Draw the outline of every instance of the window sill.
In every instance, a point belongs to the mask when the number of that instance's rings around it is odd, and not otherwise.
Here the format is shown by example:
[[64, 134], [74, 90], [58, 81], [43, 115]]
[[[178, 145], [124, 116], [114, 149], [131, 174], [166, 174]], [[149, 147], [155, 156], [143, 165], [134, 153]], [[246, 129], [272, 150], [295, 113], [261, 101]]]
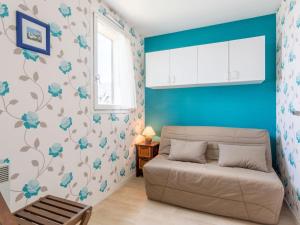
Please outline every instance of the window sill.
[[100, 105], [98, 106], [94, 106], [94, 110], [99, 112], [108, 113], [114, 112], [121, 113], [126, 113], [131, 112], [136, 110], [136, 108], [130, 108], [114, 105]]

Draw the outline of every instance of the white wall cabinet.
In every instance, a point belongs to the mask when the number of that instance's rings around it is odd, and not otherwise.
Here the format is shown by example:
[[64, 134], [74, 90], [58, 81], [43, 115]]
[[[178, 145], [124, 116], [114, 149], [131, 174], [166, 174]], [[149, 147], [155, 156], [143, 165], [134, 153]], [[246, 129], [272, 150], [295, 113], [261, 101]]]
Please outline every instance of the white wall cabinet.
[[169, 88], [184, 87], [222, 85], [247, 84], [260, 83], [265, 80], [265, 36], [258, 36], [260, 37], [249, 38], [225, 42], [216, 43], [197, 46], [147, 53], [146, 56], [146, 86], [150, 88]]
[[245, 82], [249, 82], [253, 83], [261, 81], [265, 79], [265, 39], [264, 35], [259, 37], [251, 38], [237, 40], [229, 42], [229, 74], [228, 79], [229, 77], [229, 82], [238, 82], [240, 83]]
[[166, 51], [162, 51], [147, 53], [146, 56], [146, 86], [149, 87], [165, 87], [170, 85], [170, 51], [168, 50]]
[[182, 48], [171, 50], [170, 51], [170, 74], [171, 84], [174, 85], [181, 85], [192, 84], [197, 83], [198, 70], [197, 69], [197, 48], [193, 47], [185, 47], [187, 48]]
[[228, 42], [223, 42], [219, 43], [202, 45], [198, 46], [198, 83], [203, 85], [208, 84], [220, 84], [224, 83], [228, 81], [228, 68], [229, 70], [228, 61]]

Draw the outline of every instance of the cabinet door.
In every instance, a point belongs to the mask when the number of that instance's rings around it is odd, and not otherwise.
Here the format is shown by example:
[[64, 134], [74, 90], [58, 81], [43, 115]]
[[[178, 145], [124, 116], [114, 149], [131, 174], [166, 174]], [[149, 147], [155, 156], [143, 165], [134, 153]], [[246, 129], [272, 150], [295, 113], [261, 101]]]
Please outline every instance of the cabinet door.
[[185, 47], [187, 48], [182, 48], [174, 49], [170, 51], [170, 76], [172, 85], [189, 85], [196, 84], [197, 82], [197, 48], [195, 47]]
[[261, 81], [265, 80], [265, 39], [264, 35], [259, 37], [242, 39], [229, 42], [230, 67], [229, 72], [230, 70], [229, 77], [229, 81], [234, 82], [250, 82]]
[[198, 83], [203, 84], [220, 84], [228, 82], [228, 42], [223, 42], [219, 43], [216, 43], [198, 46]]
[[146, 85], [147, 87], [151, 87], [168, 86], [170, 82], [170, 51], [168, 50], [166, 51], [162, 51], [147, 53], [146, 56]]

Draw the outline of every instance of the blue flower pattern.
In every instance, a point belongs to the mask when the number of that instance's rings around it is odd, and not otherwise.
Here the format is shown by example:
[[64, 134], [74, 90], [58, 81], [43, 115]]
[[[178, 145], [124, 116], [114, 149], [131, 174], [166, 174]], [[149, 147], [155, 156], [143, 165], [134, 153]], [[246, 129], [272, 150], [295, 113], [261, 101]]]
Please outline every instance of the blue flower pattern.
[[87, 187], [85, 187], [81, 189], [79, 193], [79, 199], [82, 201], [86, 199], [87, 199], [87, 198], [89, 194]]
[[300, 73], [298, 76], [297, 74], [296, 81], [296, 82], [299, 87], [300, 83]]
[[115, 113], [111, 113], [109, 117], [109, 120], [114, 121], [112, 122], [119, 121], [119, 119]]
[[105, 16], [107, 13], [107, 11], [105, 7], [100, 7], [98, 11], [99, 11], [99, 13]]
[[129, 150], [125, 150], [124, 155], [124, 159], [128, 159], [129, 155]]
[[60, 64], [59, 68], [62, 73], [65, 74], [69, 73], [72, 69], [72, 65], [71, 62], [70, 62], [63, 60]]
[[100, 158], [97, 158], [93, 163], [93, 168], [97, 170], [101, 169], [101, 165], [102, 163]]
[[300, 36], [300, 5], [298, 0], [283, 0], [277, 14], [277, 36], [277, 92], [276, 98], [277, 110], [277, 127], [276, 131], [277, 143], [277, 165], [281, 179], [285, 187], [286, 199], [289, 205], [296, 215], [300, 215], [300, 210], [299, 206], [300, 198], [299, 192], [300, 188], [299, 179], [298, 167], [300, 160], [299, 150], [300, 142], [300, 134], [298, 117], [293, 114], [300, 108], [299, 100], [300, 76], [300, 71], [298, 66], [299, 62], [299, 52], [297, 46], [299, 46]]
[[72, 13], [71, 10], [71, 8], [65, 4], [63, 3], [62, 3], [59, 8], [59, 10], [63, 17], [70, 17]]
[[292, 11], [293, 10], [296, 3], [296, 0], [291, 0], [290, 3], [290, 5], [289, 10]]
[[78, 142], [79, 146], [81, 150], [87, 149], [89, 144], [87, 138], [83, 137], [84, 138], [80, 138]]
[[121, 131], [120, 135], [120, 139], [123, 140], [127, 137], [126, 136], [125, 131]]
[[136, 37], [136, 34], [134, 28], [130, 28], [130, 31], [129, 31], [132, 36], [132, 37]]
[[62, 31], [59, 25], [55, 24], [56, 23], [51, 23], [50, 26], [50, 31], [52, 36], [55, 37], [61, 37], [62, 33]]
[[71, 171], [70, 173], [68, 173], [64, 174], [64, 175], [60, 183], [60, 186], [66, 188], [67, 188], [70, 183], [71, 183], [73, 179], [73, 175]]
[[119, 159], [119, 156], [118, 156], [116, 151], [113, 151], [110, 156], [110, 160], [113, 162]]
[[124, 122], [127, 124], [128, 123], [130, 118], [129, 115], [126, 115], [124, 118]]
[[296, 56], [292, 50], [289, 54], [289, 62], [294, 62], [296, 60]]
[[36, 180], [31, 180], [26, 184], [25, 184], [22, 190], [24, 195], [27, 199], [31, 199], [30, 198], [38, 195], [41, 188], [39, 182]]
[[0, 165], [6, 164], [10, 164], [10, 160], [7, 158], [0, 160]]
[[29, 50], [23, 50], [23, 56], [24, 56], [26, 60], [31, 60], [35, 62], [39, 59], [39, 55], [36, 53]]
[[136, 166], [136, 161], [132, 161], [131, 164], [130, 168], [131, 170], [135, 170]]
[[72, 125], [72, 118], [70, 117], [66, 117], [64, 118], [63, 118], [59, 126], [59, 127], [65, 131], [67, 131]]
[[297, 29], [298, 28], [300, 28], [300, 15], [296, 22]]
[[79, 95], [81, 99], [87, 99], [88, 95], [87, 92], [86, 87], [82, 87], [84, 86], [78, 88], [78, 95]]
[[7, 81], [3, 81], [5, 82], [0, 82], [0, 96], [4, 96], [9, 93], [9, 85]]
[[10, 16], [9, 15], [9, 13], [8, 8], [6, 4], [0, 4], [0, 17], [2, 18]]
[[48, 86], [48, 92], [52, 97], [56, 97], [61, 96], [62, 92], [62, 89], [60, 85], [56, 83], [52, 83], [52, 84]]
[[108, 182], [107, 180], [106, 180], [102, 182], [100, 186], [100, 190], [99, 188], [100, 192], [105, 192], [106, 188], [107, 188]]
[[100, 124], [101, 122], [101, 115], [99, 113], [95, 113], [93, 116], [93, 120], [95, 124], [96, 123]]
[[84, 37], [86, 36], [81, 35], [80, 34], [77, 38], [78, 43], [81, 48], [86, 49], [88, 47], [86, 38]]
[[[119, 169], [119, 162], [118, 165], [118, 173], [116, 170], [116, 175], [119, 175], [119, 178], [129, 176], [129, 171], [127, 175], [127, 166], [131, 165], [134, 160], [133, 155], [129, 157], [129, 153], [132, 149], [132, 146], [127, 146], [127, 139], [130, 134], [130, 132], [137, 121], [137, 111], [129, 112], [123, 118], [123, 114], [111, 113], [108, 118], [105, 113], [101, 119], [100, 113], [94, 113], [88, 104], [90, 102], [81, 103], [89, 106], [84, 106], [80, 114], [78, 110], [73, 112], [74, 108], [72, 104], [71, 98], [76, 95], [83, 99], [90, 99], [86, 86], [80, 86], [82, 85], [86, 85], [80, 77], [82, 74], [87, 78], [90, 71], [83, 69], [84, 64], [90, 63], [89, 58], [85, 58], [88, 54], [81, 50], [80, 56], [77, 56], [79, 48], [90, 50], [90, 39], [86, 39], [86, 33], [77, 28], [82, 27], [83, 17], [79, 16], [79, 9], [72, 12], [73, 4], [72, 7], [63, 3], [58, 7], [54, 5], [55, 9], [56, 15], [61, 15], [66, 18], [64, 23], [60, 23], [60, 19], [55, 21], [55, 14], [53, 14], [53, 22], [50, 23], [50, 33], [53, 39], [55, 38], [61, 42], [56, 41], [51, 43], [52, 54], [51, 58], [55, 58], [59, 60], [58, 63], [56, 60], [52, 61], [51, 59], [46, 61], [43, 55], [26, 49], [14, 48], [13, 50], [15, 55], [20, 55], [20, 59], [24, 68], [24, 73], [20, 73], [20, 82], [29, 80], [26, 84], [32, 85], [41, 86], [42, 92], [33, 90], [37, 87], [33, 86], [32, 92], [36, 92], [37, 98], [32, 95], [34, 100], [38, 100], [31, 102], [37, 103], [31, 111], [21, 114], [21, 116], [15, 114], [15, 116], [18, 120], [15, 126], [23, 125], [25, 129], [35, 129], [40, 127], [47, 128], [30, 132], [28, 130], [28, 140], [30, 145], [37, 146], [38, 149], [45, 150], [46, 163], [52, 164], [51, 166], [43, 168], [39, 157], [35, 159], [39, 164], [35, 163], [31, 164], [42, 173], [37, 177], [33, 179], [30, 177], [27, 178], [28, 183], [22, 185], [20, 190], [24, 197], [28, 199], [38, 196], [42, 192], [47, 192], [47, 183], [47, 179], [40, 179], [40, 175], [44, 178], [49, 175], [54, 171], [60, 178], [60, 180], [55, 180], [56, 185], [67, 189], [63, 191], [69, 192], [69, 188], [76, 190], [72, 194], [76, 195], [80, 201], [87, 200], [88, 196], [96, 192], [89, 192], [90, 184], [80, 189], [74, 187], [81, 182], [75, 182], [74, 178], [81, 179], [83, 175], [76, 170], [65, 174], [65, 168], [69, 168], [70, 164], [67, 162], [67, 158], [71, 153], [73, 148], [67, 149], [62, 146], [62, 144], [53, 142], [45, 145], [43, 138], [33, 137], [29, 138], [29, 135], [37, 135], [44, 130], [50, 134], [54, 138], [58, 136], [54, 134], [52, 135], [53, 130], [49, 130], [47, 129], [52, 128], [50, 121], [41, 122], [39, 118], [47, 119], [47, 110], [53, 110], [53, 114], [58, 120], [53, 122], [56, 127], [56, 130], [70, 131], [65, 133], [61, 133], [60, 135], [66, 135], [61, 139], [57, 139], [58, 141], [65, 142], [67, 147], [68, 144], [74, 144], [75, 149], [79, 147], [81, 150], [93, 145], [88, 143], [87, 138], [82, 138], [78, 140], [77, 134], [85, 135], [85, 128], [83, 132], [77, 127], [71, 130], [70, 127], [77, 125], [79, 126], [83, 123], [77, 122], [77, 120], [82, 120], [82, 115], [84, 115], [84, 122], [89, 123], [87, 128], [90, 129], [91, 135], [95, 134], [94, 138], [88, 140], [91, 141], [99, 140], [99, 149], [106, 149], [105, 153], [101, 151], [99, 157], [91, 157], [88, 153], [92, 155], [92, 151], [81, 152], [84, 156], [88, 155], [89, 159], [87, 165], [94, 169], [94, 173], [98, 173], [97, 170], [106, 169], [111, 161], [115, 162], [121, 157], [120, 163], [122, 164]], [[144, 71], [141, 67], [143, 63], [143, 40], [141, 40], [134, 29], [130, 27], [121, 19], [117, 18], [116, 20], [124, 27], [124, 31], [130, 33], [133, 38], [131, 38], [131, 44], [134, 49], [133, 51], [135, 59], [135, 63], [134, 68], [136, 73], [141, 73], [137, 78], [137, 84], [140, 89], [136, 91], [139, 97], [138, 102], [143, 102], [144, 93], [143, 92], [143, 83], [142, 78]], [[0, 97], [3, 96], [8, 103], [12, 102], [10, 107], [13, 112], [13, 105], [18, 103], [19, 99], [15, 100], [6, 98], [7, 95], [15, 96], [19, 93], [10, 93], [14, 91], [14, 83], [10, 79], [11, 78], [4, 75], [5, 79], [0, 82]], [[108, 184], [114, 185], [111, 179], [101, 181], [102, 177], [100, 180], [100, 185], [99, 192], [105, 192], [111, 190], [111, 188]], [[0, 18], [11, 17], [8, 10], [8, 6], [6, 4], [0, 3]], [[69, 75], [74, 69], [74, 75], [65, 77], [64, 76], [56, 77], [56, 73], [49, 74], [55, 67], [58, 73]], [[113, 126], [116, 127], [115, 133], [109, 134], [109, 130], [107, 126], [110, 122], [108, 120], [115, 122]], [[76, 41], [66, 42], [67, 33], [71, 33], [73, 31]], [[100, 7], [98, 12], [105, 14], [111, 14], [110, 10], [105, 7]], [[65, 49], [65, 47], [70, 47], [74, 47], [74, 55], [68, 53]], [[111, 150], [114, 145], [114, 141], [123, 146], [124, 147], [116, 148], [112, 153]], [[10, 163], [10, 159], [6, 158], [0, 160], [0, 164], [6, 164]], [[85, 7], [83, 2], [82, 4], [81, 13], [85, 13], [86, 8], [88, 9], [87, 4]], [[126, 131], [118, 129], [123, 124], [127, 126]], [[139, 104], [139, 112], [143, 112], [143, 106]], [[65, 117], [66, 112], [72, 114], [72, 117]], [[54, 164], [54, 161], [62, 161], [63, 164]], [[1, 114], [5, 114], [7, 112], [0, 111], [0, 119], [2, 119]], [[8, 28], [10, 20], [8, 19], [5, 24]], [[32, 6], [42, 7], [43, 6], [38, 3]], [[41, 186], [39, 182], [44, 182], [46, 186]], [[39, 9], [36, 13], [40, 13], [44, 11]], [[60, 98], [62, 101], [59, 101], [53, 98]], [[91, 182], [94, 182], [93, 177], [90, 177]], [[82, 32], [83, 35], [78, 35], [78, 32]], [[16, 68], [18, 65], [18, 60], [16, 60]], [[88, 16], [90, 16], [90, 12], [87, 10]], [[133, 123], [129, 123], [131, 117]], [[73, 118], [76, 122], [73, 126], [73, 123]], [[19, 204], [19, 200], [13, 203]], [[29, 85], [24, 85], [24, 91], [26, 87]], [[33, 174], [27, 173], [29, 177]], [[43, 65], [34, 62], [41, 62]], [[40, 76], [35, 76], [38, 72]], [[75, 110], [79, 108], [77, 104]], [[25, 112], [31, 108], [29, 106]], [[96, 126], [96, 124], [101, 124], [101, 126]], [[71, 184], [74, 179], [74, 183], [72, 186]], [[64, 94], [64, 98], [62, 99], [62, 94]], [[78, 154], [78, 152], [75, 151], [74, 154]], [[126, 140], [126, 142], [121, 141], [119, 140]], [[3, 35], [4, 39], [8, 39]], [[104, 157], [105, 154], [109, 157]], [[76, 87], [74, 89], [73, 83]], [[103, 134], [107, 135], [106, 138]], [[36, 173], [32, 176], [35, 177]], [[9, 79], [9, 82], [5, 81]], [[94, 161], [90, 160], [94, 158]], [[87, 137], [90, 137], [88, 134]], [[65, 88], [61, 87], [65, 86]], [[21, 173], [21, 175], [25, 175]], [[1, 102], [0, 107], [1, 109]]]
[[38, 128], [38, 127], [40, 123], [38, 115], [34, 112], [29, 112], [24, 114], [23, 114], [22, 118], [21, 118], [23, 122], [23, 124], [26, 129], [31, 129], [31, 128], [33, 129]]
[[53, 157], [54, 158], [58, 157], [63, 151], [63, 149], [62, 145], [58, 143], [54, 143], [49, 149], [49, 155]]
[[291, 166], [296, 168], [295, 160], [293, 154], [291, 153], [289, 153], [289, 155], [288, 159]]
[[106, 147], [108, 141], [106, 137], [105, 137], [101, 139], [99, 146], [103, 149]]
[[125, 167], [124, 169], [123, 167], [120, 171], [120, 176], [122, 177], [126, 175]]

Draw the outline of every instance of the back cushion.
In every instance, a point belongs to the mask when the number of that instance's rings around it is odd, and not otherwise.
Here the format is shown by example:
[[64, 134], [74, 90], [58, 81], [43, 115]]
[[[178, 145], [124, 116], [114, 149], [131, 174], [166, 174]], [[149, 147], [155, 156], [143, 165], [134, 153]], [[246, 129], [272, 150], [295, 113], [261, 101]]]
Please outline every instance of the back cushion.
[[201, 163], [206, 163], [206, 159], [205, 154], [207, 147], [207, 142], [199, 141], [185, 141], [173, 139], [171, 139], [171, 144], [170, 153], [168, 158], [169, 160], [180, 161], [190, 162]]
[[169, 154], [171, 145], [170, 140], [172, 139], [192, 141], [204, 141], [208, 142], [206, 154], [206, 160], [218, 160], [219, 156], [219, 144], [226, 144], [251, 146], [266, 145], [266, 153], [267, 167], [270, 172], [272, 169], [272, 157], [271, 153], [270, 140], [269, 136], [268, 131], [264, 130], [256, 129], [230, 128], [220, 127], [185, 126], [167, 126], [162, 128], [159, 154]]
[[255, 170], [266, 172], [269, 172], [267, 168], [266, 161], [266, 150], [265, 145], [258, 146], [254, 146], [234, 145], [220, 144], [219, 146], [220, 150], [219, 155], [219, 163], [218, 161], [219, 166], [228, 167], [237, 167]]

